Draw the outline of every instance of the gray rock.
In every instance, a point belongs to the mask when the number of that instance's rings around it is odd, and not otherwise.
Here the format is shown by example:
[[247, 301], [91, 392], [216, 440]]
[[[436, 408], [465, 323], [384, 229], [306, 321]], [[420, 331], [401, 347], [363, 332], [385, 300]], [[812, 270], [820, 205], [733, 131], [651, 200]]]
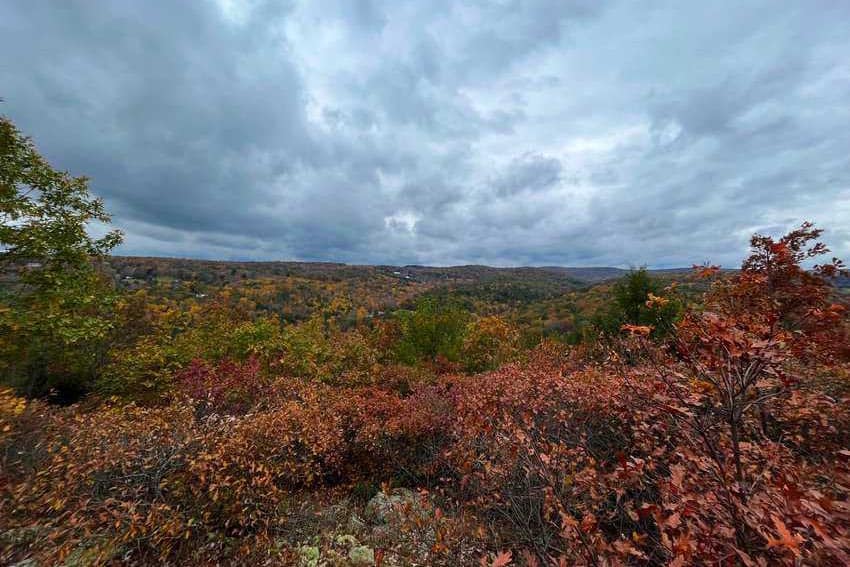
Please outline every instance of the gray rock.
[[373, 549], [367, 546], [356, 546], [351, 549], [349, 553], [349, 560], [353, 565], [364, 566], [370, 566], [375, 564], [375, 558]]
[[368, 503], [364, 511], [364, 519], [371, 524], [385, 524], [398, 519], [400, 511], [405, 509], [416, 510], [420, 508], [418, 495], [409, 489], [401, 488], [390, 490], [390, 493], [380, 492], [373, 497]]

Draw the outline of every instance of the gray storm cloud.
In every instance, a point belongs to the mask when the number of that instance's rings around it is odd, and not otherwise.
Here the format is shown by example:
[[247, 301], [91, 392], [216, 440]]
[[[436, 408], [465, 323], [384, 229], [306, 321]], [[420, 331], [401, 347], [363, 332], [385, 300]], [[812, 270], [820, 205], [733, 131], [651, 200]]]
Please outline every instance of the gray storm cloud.
[[305, 259], [371, 263], [625, 265], [677, 266], [706, 261], [737, 264], [753, 231], [777, 233], [806, 218], [828, 229], [827, 240], [835, 252], [850, 258], [850, 4], [843, 2], [569, 2], [555, 1], [449, 2], [445, 1], [173, 2], [32, 1], [6, 1], [0, 8], [0, 112], [11, 117], [57, 166], [88, 176], [128, 236], [120, 253], [243, 259]]

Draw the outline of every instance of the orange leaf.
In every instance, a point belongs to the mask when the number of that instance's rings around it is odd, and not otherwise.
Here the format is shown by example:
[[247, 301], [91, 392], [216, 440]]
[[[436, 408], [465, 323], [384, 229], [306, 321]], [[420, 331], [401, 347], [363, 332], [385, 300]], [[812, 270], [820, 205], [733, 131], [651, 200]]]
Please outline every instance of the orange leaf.
[[489, 567], [504, 567], [508, 565], [512, 562], [512, 553], [509, 549], [508, 551], [504, 551], [497, 554], [491, 563]]
[[653, 328], [652, 326], [625, 324], [621, 325], [621, 330], [626, 332], [632, 335], [641, 336], [647, 336], [652, 332]]
[[800, 556], [799, 545], [803, 540], [802, 536], [796, 533], [792, 534], [782, 520], [778, 516], [772, 516], [773, 522], [779, 534], [779, 538], [768, 538], [767, 542], [768, 548], [777, 547], [782, 547], [788, 549], [796, 556]]

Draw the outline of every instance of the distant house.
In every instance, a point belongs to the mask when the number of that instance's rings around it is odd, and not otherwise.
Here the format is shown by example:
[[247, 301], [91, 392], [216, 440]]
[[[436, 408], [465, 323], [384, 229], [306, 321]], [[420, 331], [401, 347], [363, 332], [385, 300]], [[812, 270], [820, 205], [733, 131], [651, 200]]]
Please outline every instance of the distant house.
[[39, 262], [29, 262], [24, 265], [28, 269], [37, 269], [42, 267], [42, 264]]

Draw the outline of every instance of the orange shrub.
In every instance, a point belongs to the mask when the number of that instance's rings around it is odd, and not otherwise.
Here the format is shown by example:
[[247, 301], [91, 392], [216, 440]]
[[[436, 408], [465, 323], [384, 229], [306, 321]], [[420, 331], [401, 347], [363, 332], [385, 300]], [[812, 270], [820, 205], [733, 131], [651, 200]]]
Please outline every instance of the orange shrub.
[[[219, 558], [227, 538], [239, 537], [252, 542], [260, 553], [284, 519], [279, 509], [287, 494], [325, 483], [351, 482], [364, 478], [386, 479], [401, 473], [420, 478], [430, 461], [421, 457], [439, 453], [439, 432], [445, 427], [446, 405], [436, 390], [414, 391], [406, 398], [376, 388], [336, 388], [311, 382], [280, 382], [261, 408], [225, 413], [198, 412], [195, 403], [176, 402], [171, 405], [147, 408], [131, 404], [46, 410], [40, 440], [44, 455], [33, 466], [36, 474], [5, 474], [0, 496], [2, 515], [0, 530], [12, 534], [29, 534], [26, 542], [0, 548], [0, 559], [11, 561], [29, 556], [51, 564], [71, 556], [96, 563], [123, 560], [154, 562], [191, 557]], [[1, 415], [20, 414], [17, 399], [5, 396]], [[225, 398], [215, 409], [233, 410], [230, 400]], [[224, 365], [225, 374], [246, 367]], [[194, 385], [204, 385], [207, 375]]]

